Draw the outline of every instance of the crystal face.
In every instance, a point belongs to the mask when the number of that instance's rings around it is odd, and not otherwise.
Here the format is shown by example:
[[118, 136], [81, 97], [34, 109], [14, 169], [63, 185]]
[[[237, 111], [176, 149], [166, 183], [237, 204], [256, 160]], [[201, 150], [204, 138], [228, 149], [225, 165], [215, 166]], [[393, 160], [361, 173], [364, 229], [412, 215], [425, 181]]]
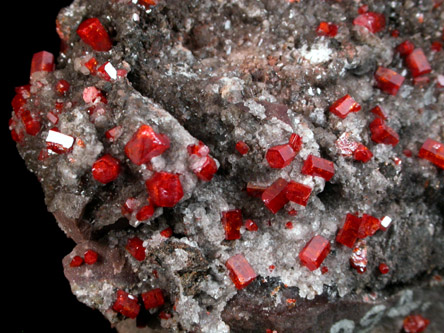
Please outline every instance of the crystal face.
[[357, 112], [362, 109], [361, 108], [360, 104], [357, 103], [351, 96], [347, 94], [333, 103], [330, 107], [330, 112], [331, 112], [337, 116], [342, 119], [345, 119], [350, 112]]
[[108, 51], [112, 48], [112, 44], [109, 36], [106, 30], [101, 23], [98, 18], [89, 18], [82, 22], [77, 29], [77, 33], [82, 40], [87, 44], [97, 51]]
[[410, 71], [413, 77], [414, 76], [415, 77], [430, 73], [432, 69], [425, 55], [423, 50], [420, 48], [416, 48], [418, 49], [413, 50], [406, 58], [405, 60], [406, 64]]
[[238, 239], [241, 237], [240, 233], [240, 229], [243, 224], [242, 214], [240, 210], [236, 209], [237, 210], [226, 211], [222, 212], [222, 217], [221, 221], [224, 229], [225, 231], [225, 239], [228, 240], [233, 240]]
[[400, 75], [394, 71], [387, 68], [382, 67], [378, 67], [378, 68], [375, 74], [375, 79], [377, 83], [378, 88], [387, 93], [391, 95], [396, 95], [401, 86], [405, 79], [402, 75]]
[[237, 254], [226, 261], [225, 265], [229, 272], [229, 275], [237, 290], [238, 289], [242, 289], [248, 286], [257, 276], [255, 272], [246, 259], [242, 254]]
[[328, 181], [333, 177], [335, 173], [334, 166], [333, 162], [327, 160], [313, 155], [309, 155], [305, 161], [301, 171], [302, 174], [321, 177]]
[[299, 257], [302, 264], [312, 271], [320, 267], [320, 266], [325, 259], [328, 254], [329, 254], [331, 246], [329, 241], [320, 235], [316, 235], [308, 242], [299, 254]]
[[262, 193], [261, 198], [265, 205], [272, 213], [276, 213], [287, 204], [289, 200], [286, 195], [287, 181], [282, 178], [279, 178]]

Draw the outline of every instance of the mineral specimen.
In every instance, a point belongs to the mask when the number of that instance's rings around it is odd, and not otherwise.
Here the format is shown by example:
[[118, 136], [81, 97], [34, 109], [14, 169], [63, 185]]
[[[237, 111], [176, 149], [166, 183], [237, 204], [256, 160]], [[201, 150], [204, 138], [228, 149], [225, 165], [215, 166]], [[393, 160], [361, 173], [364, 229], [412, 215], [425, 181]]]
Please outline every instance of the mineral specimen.
[[[44, 44], [34, 51], [12, 99], [9, 126], [12, 139], [27, 165], [41, 183], [47, 207], [63, 231], [77, 244], [63, 260], [64, 273], [77, 300], [100, 312], [120, 332], [154, 331], [165, 332], [356, 332], [413, 330], [439, 331], [444, 325], [443, 310], [444, 236], [444, 129], [443, 50], [435, 43], [443, 39], [444, 5], [439, 1], [342, 1], [242, 0], [210, 1], [76, 0], [58, 15], [55, 27], [63, 45], [57, 58]], [[11, 186], [16, 223], [32, 198], [26, 196], [29, 179], [11, 172], [26, 184]], [[44, 228], [48, 223], [31, 215], [15, 234], [21, 235], [29, 228]], [[40, 240], [39, 252], [59, 252], [51, 237], [50, 245]], [[46, 270], [36, 267], [21, 273], [28, 278]], [[22, 241], [28, 253], [37, 253], [36, 247]], [[57, 290], [44, 290], [36, 285], [37, 292], [56, 294]], [[14, 43], [23, 43], [26, 33]]]

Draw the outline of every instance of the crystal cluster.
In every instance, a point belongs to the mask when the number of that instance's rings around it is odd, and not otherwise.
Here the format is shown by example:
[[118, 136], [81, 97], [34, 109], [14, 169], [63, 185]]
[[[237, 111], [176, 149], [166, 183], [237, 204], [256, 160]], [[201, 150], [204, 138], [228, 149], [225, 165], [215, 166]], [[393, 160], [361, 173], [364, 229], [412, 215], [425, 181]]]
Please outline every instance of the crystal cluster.
[[[404, 318], [404, 330], [413, 332], [438, 324], [415, 314], [393, 304], [404, 297], [386, 286], [414, 284], [421, 275], [423, 282], [444, 270], [443, 252], [444, 160], [444, 57], [436, 39], [443, 34], [441, 17], [431, 1], [418, 7], [398, 2], [317, 2], [313, 4], [287, 0], [257, 1], [167, 1], [77, 0], [57, 16], [57, 30], [63, 45], [59, 60], [44, 50], [33, 55], [29, 84], [16, 88], [9, 128], [20, 154], [42, 183], [46, 204], [67, 236], [78, 244], [62, 263], [74, 294], [85, 304], [100, 311], [118, 330], [126, 325], [158, 327], [171, 331], [206, 332], [279, 331], [368, 331], [385, 320], [394, 325]], [[340, 311], [357, 307], [350, 316]], [[325, 304], [324, 315], [315, 314]], [[437, 306], [444, 302], [437, 292]]]

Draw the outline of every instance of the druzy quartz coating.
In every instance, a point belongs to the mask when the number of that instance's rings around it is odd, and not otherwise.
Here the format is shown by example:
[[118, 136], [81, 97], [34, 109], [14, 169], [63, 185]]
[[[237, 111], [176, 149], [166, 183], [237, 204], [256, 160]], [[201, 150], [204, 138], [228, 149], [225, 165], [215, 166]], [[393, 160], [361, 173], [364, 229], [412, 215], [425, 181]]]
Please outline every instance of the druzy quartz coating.
[[[443, 272], [442, 233], [444, 185], [443, 89], [444, 59], [439, 44], [443, 38], [441, 1], [425, 1], [416, 7], [400, 2], [293, 1], [289, 0], [251, 1], [136, 1], [77, 0], [57, 17], [57, 32], [63, 43], [60, 56], [42, 50], [32, 57], [29, 83], [16, 88], [8, 127], [20, 153], [42, 185], [48, 210], [54, 214], [62, 230], [78, 244], [63, 261], [65, 274], [78, 300], [99, 311], [120, 331], [134, 333], [136, 326], [183, 332], [305, 331], [365, 331], [387, 327], [396, 332], [405, 317], [404, 330], [443, 327], [443, 321], [433, 313], [444, 303], [440, 276]], [[414, 310], [428, 318], [427, 326]], [[410, 301], [409, 314], [401, 305]]]

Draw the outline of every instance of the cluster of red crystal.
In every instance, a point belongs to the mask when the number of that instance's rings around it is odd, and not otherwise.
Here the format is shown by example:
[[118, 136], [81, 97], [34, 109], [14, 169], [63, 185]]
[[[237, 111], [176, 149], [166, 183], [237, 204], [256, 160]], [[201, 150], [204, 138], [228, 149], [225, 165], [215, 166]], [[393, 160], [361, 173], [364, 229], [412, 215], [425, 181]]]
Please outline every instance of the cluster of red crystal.
[[320, 267], [320, 266], [330, 251], [331, 246], [329, 241], [320, 235], [316, 235], [306, 244], [299, 254], [299, 257], [302, 264], [312, 271]]
[[330, 112], [331, 112], [337, 116], [342, 119], [345, 119], [349, 113], [353, 112], [357, 112], [361, 109], [361, 105], [354, 100], [351, 96], [347, 94], [334, 102], [329, 108]]
[[353, 247], [352, 255], [350, 258], [350, 264], [359, 274], [363, 274], [366, 270], [368, 261], [367, 256], [367, 248], [365, 240], [361, 240], [356, 243], [356, 244], [354, 248]]
[[225, 233], [225, 239], [230, 240], [241, 239], [240, 229], [243, 223], [242, 212], [238, 209], [234, 209], [236, 210], [224, 211], [222, 212], [222, 216], [221, 220]]
[[333, 177], [335, 173], [334, 166], [333, 162], [327, 160], [310, 154], [305, 161], [301, 171], [301, 174], [321, 177], [328, 181]]
[[329, 22], [321, 21], [316, 31], [316, 32], [318, 36], [322, 36], [335, 37], [337, 34], [338, 30], [338, 26], [335, 24]]
[[442, 169], [444, 169], [444, 144], [435, 140], [428, 138], [424, 143], [420, 149], [418, 155], [419, 157], [427, 160], [431, 162], [437, 166]]
[[399, 141], [399, 137], [397, 133], [393, 129], [387, 125], [383, 119], [379, 118], [375, 118], [370, 124], [371, 138], [375, 143], [389, 144], [393, 146], [397, 145]]
[[31, 96], [30, 89], [30, 85], [18, 87], [15, 90], [16, 94], [13, 98], [11, 102], [12, 107], [14, 112], [13, 116], [9, 122], [9, 126], [13, 140], [17, 142], [21, 142], [24, 138], [24, 133], [20, 125], [23, 125], [25, 132], [30, 135], [35, 136], [40, 130], [41, 126], [37, 115], [31, 114], [31, 112], [25, 108], [27, 101]]
[[249, 150], [249, 146], [243, 141], [238, 141], [235, 146], [236, 150], [242, 155], [243, 155], [247, 154]]
[[420, 48], [415, 48], [411, 53], [406, 56], [405, 61], [406, 65], [410, 71], [413, 77], [415, 77], [430, 73], [432, 69], [422, 49]]
[[209, 148], [203, 142], [199, 141], [198, 144], [193, 145], [189, 145], [187, 148], [191, 160], [190, 167], [196, 176], [200, 179], [207, 182], [211, 180], [214, 176], [217, 171], [218, 167], [215, 160], [209, 155]]
[[145, 252], [146, 248], [143, 246], [143, 242], [140, 238], [136, 237], [135, 237], [128, 239], [127, 244], [125, 248], [136, 260], [141, 261], [145, 260], [146, 256]]
[[352, 214], [347, 214], [344, 225], [339, 231], [336, 238], [337, 242], [350, 248], [352, 248], [358, 238], [363, 239], [367, 237], [375, 234], [378, 229], [379, 231], [381, 223], [380, 220], [370, 215], [366, 214], [361, 218]]
[[150, 178], [146, 181], [146, 185], [147, 191], [151, 199], [156, 206], [161, 207], [174, 207], [182, 198], [184, 194], [179, 175], [166, 172], [157, 172]]
[[379, 67], [375, 73], [375, 78], [378, 88], [387, 93], [391, 95], [396, 95], [401, 86], [405, 79], [403, 76], [390, 69], [383, 67]]
[[164, 134], [156, 133], [150, 125], [142, 124], [125, 146], [125, 154], [134, 164], [139, 165], [144, 164], [148, 162], [154, 157], [160, 155], [167, 150], [170, 146], [170, 141], [168, 137]]
[[87, 44], [97, 51], [109, 51], [112, 47], [112, 43], [110, 38], [106, 30], [101, 23], [98, 18], [89, 18], [82, 22], [77, 29], [77, 33], [82, 40]]
[[120, 161], [108, 154], [106, 154], [94, 162], [92, 169], [92, 174], [94, 179], [103, 184], [106, 184], [115, 180], [119, 176], [120, 172]]
[[374, 12], [367, 12], [358, 16], [353, 20], [353, 24], [355, 25], [362, 26], [368, 29], [370, 32], [375, 33], [382, 31], [385, 27], [386, 23], [385, 16], [382, 14]]
[[165, 303], [162, 289], [158, 288], [149, 291], [141, 294], [142, 299], [145, 307], [147, 310], [156, 308], [161, 306]]
[[302, 138], [296, 134], [294, 132], [289, 139], [289, 143], [281, 145], [274, 146], [268, 149], [266, 156], [267, 161], [271, 168], [283, 168], [289, 165], [293, 160], [302, 147]]
[[403, 324], [403, 328], [404, 332], [409, 333], [415, 333], [424, 332], [429, 324], [429, 320], [420, 315], [409, 315], [404, 319]]
[[116, 300], [112, 307], [113, 310], [120, 313], [126, 317], [134, 319], [136, 318], [140, 311], [140, 306], [136, 297], [122, 290], [118, 290]]
[[226, 261], [225, 265], [229, 272], [229, 276], [237, 289], [243, 289], [253, 281], [257, 276], [255, 272], [246, 259], [242, 254], [237, 254], [230, 258]]

